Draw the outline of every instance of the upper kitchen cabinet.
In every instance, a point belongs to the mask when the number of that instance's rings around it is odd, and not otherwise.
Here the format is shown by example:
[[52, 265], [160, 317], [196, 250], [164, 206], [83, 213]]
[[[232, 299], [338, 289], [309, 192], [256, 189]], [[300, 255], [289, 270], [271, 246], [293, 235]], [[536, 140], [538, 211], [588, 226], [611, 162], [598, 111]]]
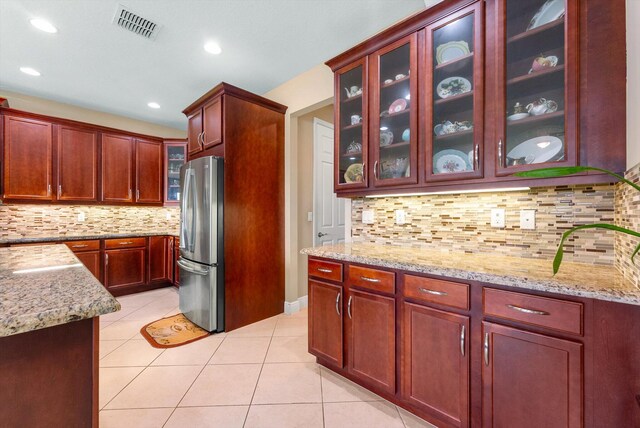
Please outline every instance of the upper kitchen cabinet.
[[135, 145], [136, 169], [136, 188], [135, 201], [139, 203], [161, 203], [163, 199], [163, 194], [162, 190], [163, 182], [163, 159], [164, 151], [162, 142], [136, 139]]
[[58, 125], [57, 132], [57, 200], [63, 201], [94, 202], [98, 201], [98, 131], [66, 125]]
[[591, 166], [622, 172], [626, 169], [625, 8], [624, 0], [585, 0], [578, 2], [566, 0], [445, 0], [385, 30], [327, 62], [334, 72], [336, 137], [335, 190], [341, 197], [532, 186], [551, 186], [610, 182], [610, 176], [596, 173], [584, 173], [566, 177], [535, 179], [516, 177], [513, 173], [548, 166]]
[[186, 162], [187, 143], [183, 140], [164, 140], [164, 205], [177, 205], [180, 200], [180, 168]]
[[335, 137], [335, 169], [334, 186], [336, 190], [341, 189], [366, 188], [368, 183], [367, 176], [368, 132], [368, 116], [367, 65], [366, 60], [362, 59], [336, 72], [335, 79], [335, 90], [336, 100], [334, 108], [336, 118]]
[[109, 134], [104, 133], [102, 137], [102, 197], [104, 202], [133, 202], [133, 152], [134, 139], [130, 137], [121, 135]]
[[373, 183], [375, 187], [412, 183], [417, 183], [418, 170], [417, 165], [417, 134], [418, 112], [417, 106], [418, 46], [417, 34], [415, 33], [377, 51], [370, 56], [371, 106], [371, 130], [369, 140], [373, 156]]
[[194, 111], [188, 115], [188, 150], [190, 155], [201, 152], [222, 143], [222, 97], [220, 96], [204, 103]]
[[483, 93], [484, 71], [483, 65], [482, 10], [483, 3], [477, 3], [428, 26], [425, 30], [425, 66], [427, 79], [424, 83], [425, 108], [426, 176], [427, 181], [451, 180], [482, 177], [482, 173], [484, 97]]
[[497, 56], [497, 68], [496, 102], [497, 171], [500, 176], [518, 171], [555, 165], [577, 165], [578, 55], [578, 3], [573, 1], [555, 0], [535, 0], [523, 2], [516, 0], [501, 0], [496, 2], [496, 13], [499, 18], [495, 36], [497, 51], [505, 54]]
[[4, 182], [3, 189], [3, 199], [36, 200], [49, 201], [53, 200], [52, 185], [52, 125], [48, 122], [15, 116], [5, 115], [3, 123], [4, 158], [3, 177]]

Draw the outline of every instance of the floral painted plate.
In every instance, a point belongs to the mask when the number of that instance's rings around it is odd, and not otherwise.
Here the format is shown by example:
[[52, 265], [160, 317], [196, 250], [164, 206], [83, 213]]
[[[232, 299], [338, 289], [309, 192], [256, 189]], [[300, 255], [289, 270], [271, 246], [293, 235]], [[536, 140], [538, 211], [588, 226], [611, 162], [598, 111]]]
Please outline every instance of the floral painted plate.
[[471, 91], [471, 85], [470, 81], [462, 77], [449, 77], [440, 82], [437, 86], [436, 91], [439, 97], [444, 99], [453, 96], [465, 93]]
[[470, 52], [468, 43], [465, 41], [451, 41], [437, 46], [436, 51], [436, 60], [438, 65], [454, 60], [469, 54]]
[[468, 155], [458, 150], [451, 149], [447, 149], [439, 152], [434, 155], [433, 163], [434, 165], [434, 172], [438, 174], [447, 173], [458, 173], [472, 170], [472, 166], [469, 160]]
[[344, 174], [344, 178], [346, 183], [354, 183], [363, 181], [363, 167], [362, 163], [354, 163], [348, 167]]

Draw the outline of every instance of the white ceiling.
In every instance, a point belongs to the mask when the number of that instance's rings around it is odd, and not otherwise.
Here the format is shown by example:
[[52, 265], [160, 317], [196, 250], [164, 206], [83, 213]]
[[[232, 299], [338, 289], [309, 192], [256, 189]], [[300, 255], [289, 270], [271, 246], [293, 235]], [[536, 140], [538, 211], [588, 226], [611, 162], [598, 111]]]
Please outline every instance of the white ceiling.
[[[261, 94], [347, 49], [384, 28], [424, 8], [430, 0], [99, 0], [0, 0], [0, 88], [182, 129], [186, 128], [186, 120], [180, 111], [217, 83], [224, 81]], [[111, 24], [118, 2], [144, 17], [164, 25], [155, 41], [150, 41]], [[35, 17], [46, 18], [58, 28], [58, 34], [47, 34], [32, 27], [28, 21]], [[217, 40], [224, 51], [216, 57], [204, 51], [203, 46], [207, 40]], [[19, 71], [20, 66], [29, 66], [41, 72], [41, 77], [28, 76]], [[154, 110], [146, 106], [151, 100], [159, 103], [162, 109]]]

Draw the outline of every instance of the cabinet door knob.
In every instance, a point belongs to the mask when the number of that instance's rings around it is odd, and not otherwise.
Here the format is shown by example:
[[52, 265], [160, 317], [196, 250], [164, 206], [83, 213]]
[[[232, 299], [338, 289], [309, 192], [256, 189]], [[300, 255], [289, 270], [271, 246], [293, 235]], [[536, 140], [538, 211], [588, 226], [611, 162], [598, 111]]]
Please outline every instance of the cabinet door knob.
[[550, 313], [549, 312], [531, 309], [525, 308], [518, 306], [510, 304], [505, 305], [509, 308], [523, 313], [535, 315], [550, 315]]
[[330, 269], [322, 268], [317, 268], [317, 272], [318, 271], [325, 273], [331, 273], [334, 272]]
[[140, 192], [138, 188], [136, 191], [136, 200], [139, 200], [140, 198]]
[[433, 290], [428, 289], [421, 287], [417, 289], [419, 292], [433, 295], [442, 296], [446, 296], [447, 294], [446, 292]]
[[475, 166], [476, 170], [479, 170], [479, 161], [480, 163], [479, 156], [479, 144], [476, 144], [474, 154], [475, 154], [474, 158], [475, 162]]
[[59, 199], [62, 195], [62, 187], [60, 184], [58, 187], [58, 197]]
[[335, 302], [335, 307], [336, 311], [339, 316], [341, 315], [339, 308], [339, 304], [341, 295], [341, 292], [338, 292]]
[[460, 340], [460, 347], [461, 355], [464, 356], [465, 356], [465, 347], [466, 333], [466, 329], [464, 325], [461, 325]]
[[489, 366], [489, 333], [485, 333], [484, 336], [483, 353], [485, 366]]
[[107, 254], [105, 254], [105, 266], [108, 266], [109, 259], [109, 255]]
[[374, 163], [374, 177], [377, 181], [378, 177], [378, 163], [377, 159]]
[[367, 282], [376, 283], [380, 282], [380, 280], [379, 279], [371, 278], [363, 276], [360, 276], [360, 279]]
[[349, 296], [348, 303], [348, 305], [347, 310], [348, 308], [348, 313], [349, 319], [352, 319], [351, 309], [352, 301], [352, 296]]
[[502, 144], [502, 139], [500, 139], [498, 143], [498, 154], [499, 166], [502, 167], [503, 167], [503, 163]]

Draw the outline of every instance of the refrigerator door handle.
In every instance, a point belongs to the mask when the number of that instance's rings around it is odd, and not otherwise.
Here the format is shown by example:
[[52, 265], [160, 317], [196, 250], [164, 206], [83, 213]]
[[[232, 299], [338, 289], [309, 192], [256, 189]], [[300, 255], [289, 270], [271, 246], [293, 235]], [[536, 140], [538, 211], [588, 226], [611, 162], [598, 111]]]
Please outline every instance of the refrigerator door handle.
[[187, 169], [185, 176], [185, 180], [183, 192], [183, 197], [181, 203], [181, 218], [180, 239], [180, 243], [179, 247], [182, 249], [187, 249], [187, 226], [186, 219], [187, 207], [189, 196], [189, 191], [191, 178], [190, 169]]
[[182, 268], [191, 273], [204, 276], [208, 274], [209, 274], [209, 270], [196, 268], [186, 262], [184, 259], [180, 258], [179, 260], [178, 258], [177, 264]]

